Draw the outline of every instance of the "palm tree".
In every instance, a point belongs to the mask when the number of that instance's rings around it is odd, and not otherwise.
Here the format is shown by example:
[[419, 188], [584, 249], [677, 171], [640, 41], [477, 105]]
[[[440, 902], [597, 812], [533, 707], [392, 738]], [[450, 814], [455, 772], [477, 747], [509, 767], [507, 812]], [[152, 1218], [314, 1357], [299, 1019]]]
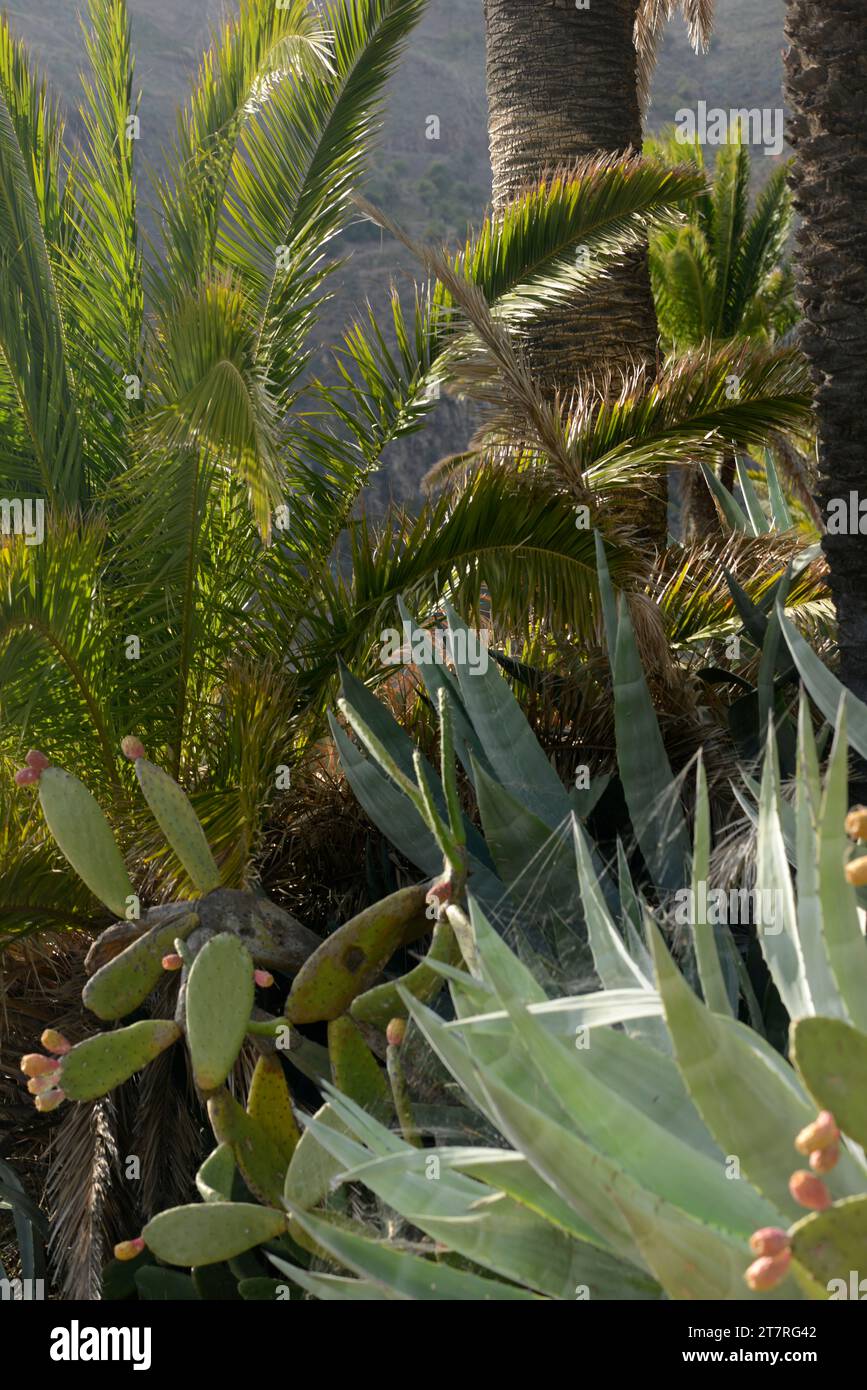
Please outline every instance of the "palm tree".
[[[126, 137], [137, 106], [125, 0], [91, 0], [81, 148], [70, 149], [61, 112], [21, 44], [0, 26], [0, 412], [3, 418], [2, 491], [46, 506], [45, 544], [10, 536], [0, 555], [0, 748], [9, 770], [33, 742], [68, 767], [110, 786], [133, 853], [148, 859], [147, 826], [131, 824], [117, 743], [136, 728], [191, 789], [229, 882], [256, 878], [267, 818], [281, 815], [273, 771], [319, 735], [338, 656], [373, 675], [372, 641], [407, 592], [422, 611], [446, 590], [473, 598], [484, 580], [496, 610], [509, 615], [556, 609], [574, 631], [588, 630], [595, 580], [592, 537], [575, 529], [572, 498], [535, 495], [493, 476], [481, 476], [458, 504], [445, 497], [415, 518], [395, 518], [380, 537], [351, 514], [390, 441], [419, 427], [431, 405], [431, 382], [447, 378], [462, 335], [458, 307], [442, 282], [422, 288], [409, 321], [395, 297], [392, 343], [372, 319], [353, 325], [338, 353], [342, 374], [336, 386], [311, 385], [306, 369], [332, 265], [325, 248], [351, 219], [384, 81], [424, 0], [337, 0], [315, 12], [300, 0], [277, 10], [270, 0], [246, 0], [206, 55], [156, 194], [161, 249], [152, 252], [140, 232], [133, 141]], [[575, 245], [591, 245], [602, 260], [636, 244], [648, 222], [671, 213], [697, 180], [635, 164], [598, 166], [546, 184], [487, 222], [448, 263], [505, 324], [527, 325], [588, 278], [575, 259]], [[60, 924], [95, 925], [94, 902], [68, 883], [4, 777], [0, 797], [3, 842], [0, 899], [6, 932]], [[177, 891], [178, 865], [155, 862], [154, 892]], [[626, 566], [629, 551], [613, 537], [611, 564]]]
[[[791, 114], [787, 134], [795, 155], [792, 176], [795, 207], [801, 219], [797, 237], [798, 292], [806, 323], [801, 342], [813, 369], [818, 419], [818, 499], [825, 513], [833, 500], [863, 495], [867, 464], [867, 277], [865, 273], [865, 201], [867, 197], [867, 122], [863, 102], [855, 95], [867, 78], [867, 10], [846, 0], [827, 0], [820, 6], [804, 0], [788, 0], [786, 14], [786, 97]], [[842, 679], [862, 700], [867, 698], [867, 546], [856, 528], [845, 534], [825, 534], [823, 541], [837, 614]]]
[[[677, 7], [677, 0], [608, 0], [605, 5], [529, 4], [524, 0], [485, 0], [488, 105], [494, 205], [500, 208], [548, 170], [588, 156], [642, 150], [642, 116], [660, 32]], [[610, 370], [617, 381], [635, 365], [652, 366], [657, 358], [657, 328], [645, 248], [638, 246], [619, 267], [611, 269], [601, 290], [546, 314], [531, 342], [531, 361], [553, 387], [571, 390], [581, 375]], [[662, 545], [666, 536], [664, 479], [662, 474], [631, 503], [629, 520]], [[708, 0], [681, 0], [696, 43], [706, 37], [710, 21]]]
[[[733, 355], [738, 351], [738, 339], [771, 345], [785, 337], [797, 321], [792, 270], [784, 258], [793, 219], [785, 165], [774, 169], [750, 210], [749, 194], [752, 170], [748, 148], [739, 137], [719, 150], [709, 191], [685, 205], [685, 223], [656, 231], [650, 240], [650, 267], [662, 346], [668, 352], [712, 342], [717, 347], [731, 341]], [[694, 469], [687, 476], [687, 513], [700, 535], [718, 530], [717, 514], [708, 488]], [[684, 145], [670, 132], [648, 144], [647, 153], [673, 167], [687, 161], [703, 172], [706, 163], [700, 143]], [[720, 477], [725, 488], [733, 490], [736, 453], [730, 448], [723, 459]], [[803, 500], [812, 509], [809, 493]]]

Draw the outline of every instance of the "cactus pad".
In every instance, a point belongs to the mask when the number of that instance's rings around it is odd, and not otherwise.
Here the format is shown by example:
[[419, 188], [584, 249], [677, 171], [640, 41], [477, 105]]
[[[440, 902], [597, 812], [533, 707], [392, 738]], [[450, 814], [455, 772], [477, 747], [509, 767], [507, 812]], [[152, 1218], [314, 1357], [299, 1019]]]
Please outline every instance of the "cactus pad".
[[305, 963], [296, 977], [286, 1003], [285, 1014], [293, 1024], [333, 1020], [346, 1011], [355, 997], [371, 985], [394, 952], [418, 926], [419, 917], [424, 915], [427, 885], [421, 884], [401, 889], [363, 911], [328, 937]]
[[196, 913], [181, 913], [152, 928], [98, 970], [85, 985], [82, 996], [85, 1006], [99, 1018], [109, 1020], [121, 1018], [130, 1013], [156, 986], [163, 974], [162, 958], [171, 948], [176, 939], [184, 939], [200, 922]]
[[867, 1034], [841, 1020], [817, 1017], [801, 1019], [791, 1026], [791, 1050], [793, 1061], [807, 1088], [819, 1107], [832, 1113], [839, 1128], [863, 1147], [867, 1147]]
[[252, 1204], [215, 1202], [171, 1208], [153, 1218], [144, 1229], [143, 1234], [147, 1246], [157, 1258], [169, 1264], [190, 1267], [213, 1264], [232, 1258], [284, 1232], [286, 1228], [286, 1216], [279, 1211]]
[[135, 759], [136, 774], [144, 796], [154, 816], [199, 893], [206, 894], [220, 886], [220, 874], [203, 829], [185, 792], [165, 770], [143, 757]]
[[88, 1101], [106, 1094], [146, 1066], [180, 1037], [180, 1028], [171, 1020], [144, 1020], [115, 1031], [95, 1035], [77, 1044], [61, 1060], [61, 1089], [70, 1100]]
[[254, 1002], [253, 961], [248, 951], [235, 936], [225, 933], [209, 939], [196, 956], [186, 981], [185, 1000], [186, 1033], [197, 1087], [206, 1093], [216, 1089], [225, 1081], [240, 1051]]
[[79, 779], [58, 767], [50, 766], [42, 772], [39, 781], [39, 798], [48, 828], [66, 859], [88, 888], [118, 917], [125, 917], [129, 899], [136, 895], [108, 822], [95, 798]]

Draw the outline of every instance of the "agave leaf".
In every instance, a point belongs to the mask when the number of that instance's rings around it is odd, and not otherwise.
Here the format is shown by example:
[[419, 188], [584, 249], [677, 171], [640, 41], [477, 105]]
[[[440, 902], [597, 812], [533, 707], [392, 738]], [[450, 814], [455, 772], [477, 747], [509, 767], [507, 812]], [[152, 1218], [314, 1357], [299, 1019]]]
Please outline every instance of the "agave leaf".
[[769, 921], [759, 922], [757, 932], [763, 955], [790, 1017], [798, 1017], [815, 1012], [802, 944], [793, 888], [779, 815], [779, 774], [773, 728], [768, 729], [759, 805], [757, 845], [756, 887], [760, 903], [774, 903]]
[[[475, 924], [483, 965], [509, 1014], [524, 1054], [510, 1079], [517, 1090], [521, 1071], [525, 1078], [521, 1093], [528, 1093], [528, 1062], [537, 1070], [536, 1086], [547, 1087], [556, 1098], [565, 1124], [644, 1187], [719, 1229], [747, 1238], [759, 1225], [771, 1224], [777, 1213], [745, 1183], [733, 1187], [717, 1157], [710, 1158], [688, 1146], [672, 1128], [657, 1122], [595, 1075], [588, 1061], [594, 1043], [588, 1048], [565, 1048], [561, 1040], [551, 1037], [524, 1007], [506, 972], [498, 966], [503, 946], [494, 955], [487, 950], [494, 933], [479, 919]], [[498, 1081], [507, 1080], [503, 1067], [499, 1069]]]
[[551, 1298], [566, 1299], [575, 1297], [576, 1286], [588, 1285], [590, 1297], [625, 1297], [633, 1284], [640, 1286], [639, 1298], [657, 1295], [652, 1282], [635, 1277], [635, 1272], [596, 1246], [570, 1236], [499, 1191], [450, 1169], [437, 1169], [438, 1181], [430, 1181], [431, 1151], [406, 1147], [402, 1153], [374, 1156], [366, 1149], [326, 1130], [321, 1140], [345, 1166], [344, 1181], [362, 1181], [384, 1201], [432, 1238], [445, 1243], [466, 1258], [503, 1277], [514, 1280]]
[[737, 455], [736, 462], [737, 477], [746, 506], [748, 518], [754, 535], [768, 534], [770, 526], [753, 483], [749, 475], [748, 466], [749, 461], [741, 455]]
[[[795, 1217], [800, 1211], [787, 1189], [792, 1166], [794, 1136], [815, 1117], [813, 1107], [790, 1068], [786, 1078], [780, 1071], [786, 1064], [746, 1026], [711, 1012], [697, 999], [676, 968], [655, 926], [650, 929], [658, 980], [675, 1049], [675, 1057], [687, 1087], [708, 1128], [726, 1154], [736, 1156], [744, 1176], [780, 1212]], [[844, 1155], [829, 1180], [840, 1197], [857, 1190], [860, 1179], [855, 1164]], [[744, 1077], [744, 1085], [732, 1086], [732, 1076]], [[787, 1225], [787, 1221], [780, 1218], [768, 1224]]]
[[291, 1214], [299, 1226], [341, 1265], [406, 1299], [429, 1301], [488, 1301], [492, 1300], [535, 1301], [536, 1296], [527, 1291], [438, 1263], [341, 1229], [286, 1202]]
[[732, 1016], [734, 1011], [725, 983], [718, 953], [715, 930], [706, 920], [699, 920], [707, 915], [700, 913], [699, 906], [704, 899], [699, 892], [699, 884], [708, 880], [710, 860], [710, 809], [703, 760], [700, 753], [697, 768], [696, 802], [692, 870], [692, 883], [693, 901], [696, 906], [696, 919], [693, 925], [696, 959], [705, 1002], [714, 1011]]
[[638, 842], [657, 883], [674, 890], [686, 883], [690, 856], [689, 837], [678, 794], [641, 664], [627, 607], [621, 599], [616, 650], [612, 667], [618, 764], [627, 803]]
[[733, 531], [749, 534], [756, 534], [749, 520], [732, 495], [705, 463], [701, 463], [701, 471], [713, 496], [719, 505], [725, 520]]
[[841, 702], [845, 700], [848, 725], [849, 742], [862, 757], [867, 757], [867, 706], [843, 686], [810, 647], [794, 626], [781, 610], [779, 614], [780, 625], [797, 669], [809, 693], [827, 720], [836, 728], [840, 711]]
[[571, 846], [562, 826], [554, 830], [489, 776], [481, 765], [476, 765], [474, 778], [482, 827], [499, 875], [508, 888], [513, 889], [517, 900], [534, 896], [538, 884], [539, 909], [573, 921], [579, 909], [578, 889]]
[[775, 527], [777, 531], [784, 532], [790, 530], [794, 524], [792, 518], [772, 455], [769, 450], [764, 450], [764, 456], [766, 477], [770, 506]]
[[321, 1301], [398, 1301], [400, 1296], [390, 1290], [367, 1279], [320, 1273], [311, 1273], [289, 1263], [269, 1251], [269, 1260], [288, 1278]]
[[[455, 665], [462, 701], [498, 781], [519, 803], [525, 806], [553, 830], [564, 820], [570, 809], [567, 795], [556, 772], [546, 757], [506, 682], [492, 661], [484, 669], [471, 667], [467, 660], [460, 660], [460, 644], [455, 642]], [[446, 604], [446, 611], [452, 635], [468, 634], [469, 630], [452, 607]]]

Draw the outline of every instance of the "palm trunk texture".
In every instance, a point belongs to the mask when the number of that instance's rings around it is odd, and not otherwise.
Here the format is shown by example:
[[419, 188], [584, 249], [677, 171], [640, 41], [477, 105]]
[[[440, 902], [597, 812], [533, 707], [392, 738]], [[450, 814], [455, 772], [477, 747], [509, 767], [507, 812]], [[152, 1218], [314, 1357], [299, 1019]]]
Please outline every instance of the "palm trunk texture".
[[[588, 9], [577, 9], [574, 0], [485, 0], [489, 134], [495, 207], [500, 208], [546, 172], [588, 155], [642, 150], [642, 128], [637, 89], [633, 30], [638, 0], [594, 0]], [[599, 382], [610, 371], [615, 389], [623, 372], [633, 363], [656, 364], [657, 324], [645, 251], [634, 254], [596, 291], [545, 315], [530, 341], [530, 358], [546, 387], [569, 391], [584, 374], [593, 374]], [[665, 539], [665, 483], [661, 478], [624, 507], [624, 521], [659, 543]]]
[[[786, 92], [790, 115], [788, 136], [796, 155], [792, 179], [796, 208], [802, 220], [797, 235], [799, 294], [805, 322], [801, 343], [813, 367], [819, 430], [819, 482], [817, 497], [825, 515], [832, 498], [867, 497], [867, 0], [787, 0], [786, 35], [791, 47], [786, 56]], [[825, 536], [823, 541], [837, 613], [842, 681], [863, 700], [867, 700], [867, 538], [856, 530], [854, 534]]]

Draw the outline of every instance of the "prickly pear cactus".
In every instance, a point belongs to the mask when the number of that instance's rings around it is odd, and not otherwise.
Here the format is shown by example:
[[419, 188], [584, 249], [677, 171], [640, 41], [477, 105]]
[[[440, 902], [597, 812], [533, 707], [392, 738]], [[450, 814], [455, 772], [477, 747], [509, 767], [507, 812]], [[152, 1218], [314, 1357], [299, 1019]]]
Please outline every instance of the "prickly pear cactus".
[[[846, 1137], [862, 1149], [867, 1141], [867, 1106], [864, 1087], [867, 1082], [867, 1035], [843, 1020], [814, 1017], [795, 1021], [790, 1030], [790, 1055], [807, 1091], [822, 1108], [816, 1119], [796, 1136], [793, 1147], [806, 1158], [810, 1168], [794, 1171], [788, 1185], [793, 1198], [810, 1212], [787, 1231], [773, 1229], [756, 1232], [750, 1243], [758, 1258], [747, 1272], [747, 1282], [756, 1290], [771, 1290], [791, 1271], [808, 1297], [816, 1299], [860, 1297], [859, 1291], [851, 1292], [852, 1275], [863, 1268], [867, 1251], [867, 1192], [834, 1200], [822, 1177], [835, 1169]], [[854, 1280], [860, 1289], [859, 1273]]]
[[[394, 952], [434, 930], [429, 956], [399, 981], [410, 994], [429, 1002], [443, 982], [436, 963], [459, 964], [460, 954], [447, 914], [463, 895], [466, 874], [462, 827], [455, 812], [447, 826], [432, 806], [421, 773], [415, 801], [443, 850], [443, 875], [435, 882], [405, 887], [364, 910], [323, 941], [265, 898], [223, 887], [206, 836], [185, 793], [162, 768], [147, 759], [140, 740], [130, 737], [122, 742], [149, 807], [200, 896], [138, 912], [139, 902], [106, 818], [87, 787], [34, 751], [16, 781], [37, 787], [49, 829], [75, 871], [121, 920], [106, 929], [88, 953], [84, 1004], [102, 1020], [116, 1023], [140, 1008], [168, 970], [181, 972], [175, 1020], [146, 1019], [88, 1038], [74, 1046], [51, 1029], [42, 1036], [46, 1053], [27, 1056], [21, 1062], [38, 1109], [50, 1110], [64, 1100], [91, 1101], [122, 1084], [183, 1037], [195, 1082], [205, 1102], [217, 1146], [196, 1177], [204, 1205], [175, 1208], [152, 1219], [141, 1236], [117, 1246], [117, 1259], [135, 1259], [146, 1247], [160, 1260], [193, 1268], [234, 1260], [258, 1244], [287, 1234], [299, 1247], [320, 1255], [316, 1242], [284, 1208], [284, 1192], [297, 1196], [297, 1182], [289, 1174], [304, 1145], [278, 1051], [301, 1041], [295, 1026], [327, 1022], [332, 1082], [349, 1097], [385, 1119], [396, 1118], [405, 1135], [413, 1131], [411, 1103], [395, 1040], [407, 1011], [395, 984], [376, 983]], [[261, 1051], [245, 1110], [225, 1085], [248, 1038]], [[293, 980], [281, 1014], [269, 1016], [255, 1006], [255, 989], [274, 986], [273, 969]], [[237, 1180], [262, 1206], [230, 1200]], [[449, 807], [457, 808], [457, 788], [451, 785]]]

